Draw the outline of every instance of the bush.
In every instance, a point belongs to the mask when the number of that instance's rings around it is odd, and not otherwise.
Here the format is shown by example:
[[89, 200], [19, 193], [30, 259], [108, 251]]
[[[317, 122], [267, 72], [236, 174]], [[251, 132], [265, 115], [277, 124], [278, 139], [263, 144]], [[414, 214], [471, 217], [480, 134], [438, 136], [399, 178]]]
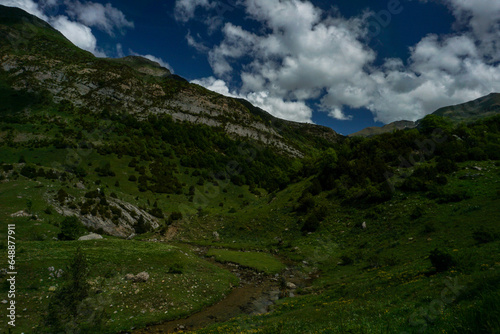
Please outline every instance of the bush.
[[60, 223], [61, 231], [58, 235], [58, 240], [76, 240], [86, 232], [86, 228], [84, 226], [76, 216], [70, 216], [72, 217], [67, 217]]
[[473, 235], [472, 235], [474, 239], [477, 243], [482, 244], [492, 242], [496, 240], [498, 236], [497, 235], [493, 230], [487, 229], [483, 226], [480, 227], [480, 228], [473, 232]]
[[453, 161], [449, 159], [442, 158], [441, 160], [440, 158], [436, 166], [438, 172], [447, 174], [452, 173], [456, 171], [458, 171], [458, 167], [456, 163]]
[[37, 176], [37, 172], [35, 167], [26, 165], [21, 169], [20, 174], [28, 178], [32, 179], [36, 177]]
[[416, 206], [412, 212], [411, 211], [410, 218], [413, 220], [415, 220], [423, 216], [425, 212], [425, 211], [422, 207], [418, 206], [417, 208]]
[[172, 212], [169, 218], [170, 220], [174, 221], [179, 220], [183, 218], [183, 216], [181, 212]]
[[184, 265], [180, 263], [176, 263], [169, 267], [168, 273], [173, 274], [182, 274], [184, 270]]
[[153, 208], [149, 210], [149, 212], [152, 215], [157, 218], [164, 218], [164, 216], [163, 212], [160, 208], [156, 207]]
[[430, 253], [429, 257], [428, 257], [431, 262], [432, 266], [436, 269], [437, 272], [442, 272], [446, 271], [450, 268], [455, 265], [455, 262], [451, 254], [442, 251], [437, 249], [437, 248], [430, 252]]
[[63, 188], [59, 189], [57, 193], [56, 198], [61, 204], [64, 204], [65, 200], [69, 197], [69, 195]]
[[295, 211], [299, 213], [305, 214], [306, 213], [313, 209], [315, 205], [315, 201], [310, 192], [304, 192], [302, 196], [299, 201], [298, 206]]
[[354, 260], [350, 257], [346, 255], [342, 255], [340, 259], [341, 259], [341, 265], [349, 265], [354, 263]]
[[150, 224], [146, 222], [143, 216], [141, 215], [138, 220], [136, 226], [134, 226], [135, 232], [138, 234], [143, 234], [148, 232], [152, 229], [151, 228]]
[[317, 216], [313, 214], [311, 214], [305, 221], [301, 229], [301, 232], [306, 233], [311, 232], [316, 232], [320, 225], [320, 222]]

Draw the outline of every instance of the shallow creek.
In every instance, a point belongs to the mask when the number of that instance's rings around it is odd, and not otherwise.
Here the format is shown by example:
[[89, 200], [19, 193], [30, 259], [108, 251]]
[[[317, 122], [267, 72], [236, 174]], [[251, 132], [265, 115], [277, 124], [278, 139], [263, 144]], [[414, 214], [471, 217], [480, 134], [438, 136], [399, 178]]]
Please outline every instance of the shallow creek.
[[280, 298], [294, 296], [296, 287], [304, 288], [310, 285], [313, 279], [293, 269], [287, 268], [284, 272], [277, 276], [271, 276], [262, 274], [231, 263], [220, 264], [207, 257], [207, 260], [225, 269], [230, 271], [240, 279], [239, 285], [232, 290], [226, 297], [217, 303], [202, 310], [183, 319], [173, 320], [133, 331], [134, 334], [157, 333], [174, 333], [178, 331], [196, 330], [207, 326], [216, 323], [224, 322], [243, 314], [252, 315], [265, 313], [269, 311], [270, 307]]

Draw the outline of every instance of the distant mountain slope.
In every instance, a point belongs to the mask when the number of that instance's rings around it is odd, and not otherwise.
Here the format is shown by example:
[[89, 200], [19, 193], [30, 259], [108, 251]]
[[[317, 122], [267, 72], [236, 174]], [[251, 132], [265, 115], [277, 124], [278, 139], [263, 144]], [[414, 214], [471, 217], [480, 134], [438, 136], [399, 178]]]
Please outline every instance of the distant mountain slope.
[[117, 59], [96, 58], [91, 54], [78, 48], [71, 43], [60, 33], [41, 20], [19, 9], [0, 6], [0, 67], [3, 71], [2, 78], [12, 88], [19, 91], [45, 92], [56, 101], [68, 100], [77, 107], [88, 108], [90, 112], [122, 113], [131, 114], [140, 119], [145, 119], [150, 115], [169, 114], [175, 121], [202, 124], [222, 129], [232, 136], [254, 140], [292, 156], [302, 156], [320, 143], [337, 141], [342, 137], [329, 128], [280, 120], [244, 101], [223, 96], [188, 82], [152, 61], [136, 56]]
[[[469, 122], [473, 121], [500, 113], [500, 93], [492, 93], [488, 95], [466, 103], [453, 106], [442, 107], [432, 114], [439, 116], [446, 117], [454, 123], [464, 122]], [[369, 127], [355, 133], [349, 135], [349, 137], [361, 136], [362, 137], [367, 137], [390, 132], [407, 128], [414, 128], [418, 125], [419, 121], [414, 122], [410, 121], [395, 121], [397, 122], [390, 123], [382, 127]]]
[[416, 126], [416, 122], [410, 121], [395, 121], [397, 122], [390, 123], [382, 127], [368, 127], [362, 130], [355, 133], [348, 135], [351, 137], [360, 136], [364, 137], [368, 137], [380, 134], [391, 132], [398, 130], [414, 128]]
[[458, 105], [441, 108], [433, 113], [435, 115], [446, 117], [457, 123], [463, 121], [471, 121], [490, 116], [500, 113], [500, 93], [492, 93], [488, 95], [473, 101]]

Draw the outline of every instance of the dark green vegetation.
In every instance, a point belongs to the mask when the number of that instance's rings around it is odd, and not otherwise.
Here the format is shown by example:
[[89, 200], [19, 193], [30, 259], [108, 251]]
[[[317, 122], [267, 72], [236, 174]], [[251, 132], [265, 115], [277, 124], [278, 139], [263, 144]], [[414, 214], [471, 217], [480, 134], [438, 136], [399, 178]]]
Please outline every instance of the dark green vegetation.
[[242, 252], [226, 250], [217, 249], [213, 249], [207, 252], [207, 256], [213, 256], [217, 261], [222, 262], [229, 262], [234, 263], [263, 272], [267, 274], [277, 274], [285, 268], [284, 264], [283, 264], [271, 255], [266, 253], [256, 252]]
[[[270, 313], [239, 318], [203, 329], [199, 333], [414, 333], [494, 333], [499, 331], [500, 251], [500, 115], [457, 123], [438, 115], [427, 116], [417, 128], [366, 138], [340, 138], [322, 128], [277, 120], [245, 102], [225, 98], [169, 75], [150, 62], [98, 59], [76, 48], [55, 31], [21, 12], [0, 7], [1, 30], [0, 47], [4, 56], [0, 74], [0, 220], [0, 247], [5, 254], [0, 261], [0, 269], [7, 266], [7, 224], [16, 224], [18, 331], [31, 332], [39, 325], [41, 332], [79, 332], [116, 332], [186, 316], [223, 298], [237, 282], [237, 277], [196, 255], [202, 246], [220, 262], [232, 262], [267, 273], [280, 274], [284, 263], [317, 278], [310, 286], [299, 286], [293, 298], [281, 298]], [[120, 95], [93, 95], [93, 91], [58, 96], [49, 89], [60, 87], [69, 93], [83, 81], [98, 92], [131, 83], [139, 88], [127, 94], [144, 104], [135, 105]], [[209, 122], [199, 123], [178, 115], [188, 115], [187, 95], [190, 103], [224, 110]], [[281, 139], [268, 132], [261, 137], [227, 130], [239, 125], [248, 130], [252, 121], [271, 128]], [[48, 63], [63, 70], [69, 81], [38, 80]], [[90, 231], [105, 235], [103, 240], [75, 241]], [[146, 282], [125, 279], [127, 274], [149, 273]], [[172, 112], [147, 112], [160, 107], [167, 100]], [[149, 85], [158, 85], [164, 94], [154, 98]], [[0, 284], [5, 293], [9, 288], [5, 275]], [[80, 294], [81, 303], [75, 304], [73, 294]], [[1, 318], [2, 331], [6, 329], [6, 317]], [[39, 70], [29, 73], [30, 66], [39, 66]], [[136, 232], [131, 241], [124, 238]]]

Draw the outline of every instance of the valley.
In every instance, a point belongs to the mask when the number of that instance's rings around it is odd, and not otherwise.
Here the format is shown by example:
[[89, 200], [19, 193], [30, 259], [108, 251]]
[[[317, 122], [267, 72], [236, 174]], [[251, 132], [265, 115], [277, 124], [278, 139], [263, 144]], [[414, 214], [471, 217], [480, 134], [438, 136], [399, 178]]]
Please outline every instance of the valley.
[[98, 58], [76, 47], [47, 24], [21, 10], [0, 6], [0, 248], [0, 303], [8, 307], [9, 226], [15, 226], [15, 251], [17, 325], [13, 331], [6, 316], [0, 317], [0, 331], [18, 333], [404, 333], [496, 333], [500, 332], [500, 119], [497, 94], [431, 114], [408, 127], [405, 122], [379, 130], [369, 129], [360, 136], [343, 137], [326, 127], [280, 120], [243, 100], [226, 97], [190, 83], [156, 63], [137, 56], [118, 59]]

